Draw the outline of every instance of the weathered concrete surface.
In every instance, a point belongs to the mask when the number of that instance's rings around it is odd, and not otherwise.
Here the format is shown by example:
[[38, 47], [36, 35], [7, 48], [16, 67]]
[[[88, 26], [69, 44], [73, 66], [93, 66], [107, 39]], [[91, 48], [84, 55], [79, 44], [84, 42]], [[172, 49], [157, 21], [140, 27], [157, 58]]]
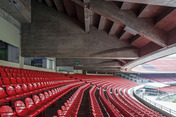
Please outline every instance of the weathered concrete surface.
[[[129, 46], [127, 45], [129, 44], [124, 41], [120, 41], [113, 37], [108, 35], [106, 32], [102, 31], [98, 31], [95, 27], [91, 27], [90, 33], [89, 34], [84, 31], [77, 20], [71, 17], [69, 17], [63, 13], [59, 13], [54, 9], [49, 8], [46, 6], [42, 4], [34, 2], [32, 5], [32, 25], [26, 24], [25, 23], [22, 27], [22, 56], [31, 57], [39, 56], [42, 57], [48, 57], [67, 58], [71, 57], [72, 58], [76, 57], [77, 58], [93, 58], [94, 56], [89, 56], [92, 55], [92, 54], [108, 50], [121, 48], [124, 47]], [[102, 55], [98, 55], [94, 57], [97, 58], [105, 58], [107, 57], [113, 59], [124, 58], [128, 59], [129, 57], [133, 59], [139, 58], [138, 57], [138, 50], [136, 49], [127, 49], [123, 51], [116, 50], [118, 51], [116, 51], [110, 52]]]

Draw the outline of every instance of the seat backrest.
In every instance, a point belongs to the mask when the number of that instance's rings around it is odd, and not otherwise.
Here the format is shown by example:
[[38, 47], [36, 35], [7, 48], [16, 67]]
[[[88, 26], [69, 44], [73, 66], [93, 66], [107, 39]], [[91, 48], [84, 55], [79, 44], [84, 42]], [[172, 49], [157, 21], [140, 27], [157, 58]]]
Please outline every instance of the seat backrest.
[[65, 102], [64, 105], [66, 107], [70, 106]]
[[17, 114], [19, 114], [24, 111], [25, 111], [26, 107], [24, 103], [21, 101], [16, 101], [15, 104], [15, 110]]
[[3, 83], [7, 85], [10, 84], [10, 81], [8, 77], [3, 77]]
[[41, 101], [44, 102], [45, 101], [45, 97], [43, 93], [40, 93], [39, 96]]
[[5, 92], [4, 88], [0, 87], [0, 98], [3, 98], [7, 96], [6, 92]]
[[51, 91], [49, 89], [48, 93], [50, 97], [53, 95]]
[[17, 82], [15, 78], [11, 77], [10, 80], [12, 84], [16, 84]]
[[62, 111], [63, 110], [59, 110], [58, 109], [57, 114], [60, 116], [64, 115]]
[[27, 81], [25, 77], [22, 77], [22, 82], [24, 83], [28, 82]]
[[14, 115], [14, 113], [11, 107], [9, 106], [3, 106], [1, 107], [0, 108], [0, 116], [3, 117], [9, 117]]
[[6, 87], [6, 91], [8, 95], [15, 95], [16, 93], [16, 92], [13, 86], [7, 85]]
[[33, 98], [35, 105], [39, 105], [41, 103], [40, 99], [37, 95], [33, 95]]
[[23, 93], [23, 91], [20, 85], [15, 85], [15, 87], [16, 93], [21, 94], [19, 93]]
[[38, 88], [41, 88], [41, 84], [38, 82], [37, 84]]
[[32, 99], [30, 98], [25, 98], [25, 100], [26, 108], [29, 109], [33, 107], [34, 105], [34, 103]]
[[33, 87], [34, 89], [38, 89], [37, 84], [35, 83], [33, 83]]
[[30, 83], [31, 82], [30, 78], [27, 78], [27, 82]]
[[18, 83], [22, 83], [22, 81], [20, 77], [17, 77], [17, 81]]
[[65, 106], [61, 106], [62, 111], [66, 111], [66, 110]]
[[53, 95], [55, 95], [55, 91], [52, 89], [51, 91]]
[[49, 98], [49, 94], [46, 92], [44, 92], [45, 98], [48, 99]]
[[34, 90], [33, 86], [30, 82], [28, 85], [29, 90]]
[[29, 90], [26, 84], [22, 84], [22, 88], [24, 92], [28, 92]]

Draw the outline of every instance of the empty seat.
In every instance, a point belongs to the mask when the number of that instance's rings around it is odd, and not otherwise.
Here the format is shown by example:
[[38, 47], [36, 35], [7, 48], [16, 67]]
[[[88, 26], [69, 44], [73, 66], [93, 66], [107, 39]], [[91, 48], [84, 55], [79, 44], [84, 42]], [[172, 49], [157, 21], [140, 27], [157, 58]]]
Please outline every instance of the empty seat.
[[36, 95], [33, 96], [34, 104], [38, 106], [41, 104], [40, 98]]
[[1, 117], [10, 117], [14, 116], [14, 113], [11, 107], [9, 106], [3, 106], [1, 107], [0, 108], [0, 113]]
[[5, 88], [0, 87], [0, 102], [5, 102], [5, 100], [6, 102], [5, 97], [7, 97], [7, 95], [4, 89]]
[[17, 83], [21, 84], [22, 82], [21, 78], [17, 77]]
[[16, 84], [17, 82], [15, 78], [11, 77], [10, 80], [12, 84]]
[[35, 108], [35, 106], [33, 100], [30, 98], [26, 98], [25, 100], [26, 108], [29, 110], [31, 110]]
[[3, 82], [5, 85], [9, 85], [10, 83], [10, 81], [8, 77], [3, 77]]
[[21, 101], [16, 101], [15, 104], [15, 110], [18, 116], [25, 116], [25, 114], [28, 110], [26, 108], [25, 104]]

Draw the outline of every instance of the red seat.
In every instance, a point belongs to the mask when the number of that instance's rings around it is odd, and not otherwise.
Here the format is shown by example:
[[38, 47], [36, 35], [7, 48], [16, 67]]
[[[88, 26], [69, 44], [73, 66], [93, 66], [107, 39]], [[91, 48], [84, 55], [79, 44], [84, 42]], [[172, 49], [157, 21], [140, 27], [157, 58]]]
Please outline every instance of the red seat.
[[64, 116], [64, 112], [63, 114], [62, 110], [58, 110], [57, 113], [59, 117], [62, 116]]
[[46, 92], [44, 92], [45, 98], [48, 99], [49, 99], [49, 94]]
[[35, 83], [33, 83], [33, 87], [34, 89], [38, 89], [37, 84]]
[[12, 84], [16, 84], [17, 82], [15, 78], [11, 77], [10, 80]]
[[15, 104], [15, 110], [18, 116], [26, 116], [24, 115], [28, 110], [26, 108], [25, 104], [21, 101], [16, 101]]
[[21, 84], [22, 82], [21, 78], [17, 77], [17, 83]]
[[41, 101], [44, 102], [45, 101], [45, 97], [43, 93], [40, 93], [39, 96]]
[[28, 92], [29, 90], [26, 84], [22, 84], [22, 88], [24, 92]]
[[1, 107], [0, 108], [0, 113], [1, 117], [10, 117], [14, 116], [14, 113], [11, 107], [9, 106], [3, 106]]
[[34, 90], [33, 86], [30, 82], [28, 85], [29, 90]]
[[16, 92], [13, 86], [8, 86], [10, 85], [6, 86], [6, 91], [9, 96], [5, 99], [10, 100], [12, 100], [16, 98], [15, 94], [16, 96]]
[[22, 77], [22, 82], [24, 83], [28, 82], [26, 80], [26, 78]]
[[30, 98], [26, 98], [25, 100], [26, 108], [29, 110], [36, 108], [35, 107], [33, 100]]
[[6, 85], [10, 84], [10, 81], [8, 77], [3, 77], [3, 83]]
[[15, 85], [15, 89], [17, 94], [20, 94], [15, 96], [18, 96], [16, 97], [23, 96], [24, 96], [23, 91], [20, 85]]
[[36, 95], [33, 96], [34, 104], [38, 106], [41, 104], [40, 98]]
[[7, 95], [4, 89], [5, 88], [0, 87], [0, 102], [4, 102], [7, 101], [3, 98], [7, 97]]

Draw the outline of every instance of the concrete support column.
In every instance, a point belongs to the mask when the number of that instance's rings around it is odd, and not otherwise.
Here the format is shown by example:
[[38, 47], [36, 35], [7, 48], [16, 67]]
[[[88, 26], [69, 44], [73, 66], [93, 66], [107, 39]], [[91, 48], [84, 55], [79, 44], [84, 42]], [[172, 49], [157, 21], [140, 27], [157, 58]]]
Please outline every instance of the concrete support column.
[[24, 57], [20, 56], [19, 57], [19, 68], [24, 68]]

